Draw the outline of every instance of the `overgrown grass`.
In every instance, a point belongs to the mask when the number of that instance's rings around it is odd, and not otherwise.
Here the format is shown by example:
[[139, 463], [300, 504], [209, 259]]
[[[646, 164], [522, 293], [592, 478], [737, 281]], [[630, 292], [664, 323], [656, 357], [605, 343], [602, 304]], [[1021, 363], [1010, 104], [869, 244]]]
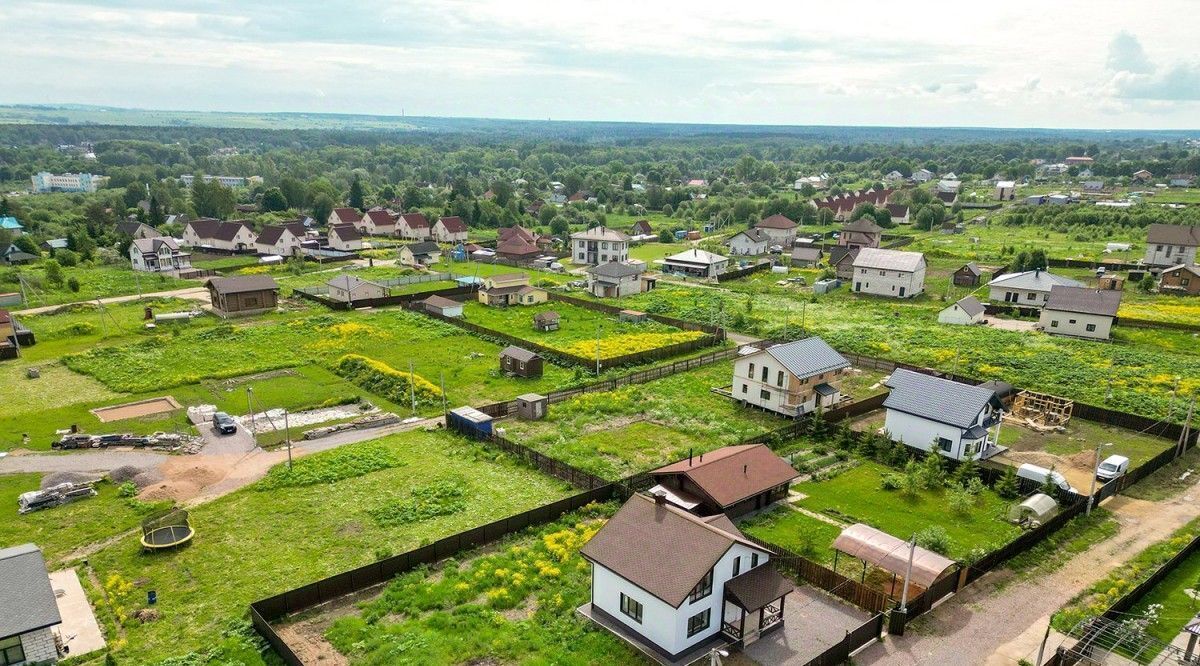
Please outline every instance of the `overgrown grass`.
[[295, 461], [292, 466], [280, 465], [272, 468], [268, 474], [254, 485], [257, 490], [264, 491], [321, 484], [328, 484], [382, 470], [398, 467], [404, 464], [391, 448], [379, 443], [368, 441], [355, 446], [342, 447], [322, 454], [305, 457]]
[[1138, 482], [1122, 491], [1122, 494], [1135, 498], [1150, 501], [1160, 501], [1179, 494], [1183, 491], [1194, 486], [1200, 479], [1197, 473], [1200, 469], [1200, 447], [1192, 446], [1184, 455], [1160, 468]]
[[793, 510], [786, 506], [778, 506], [772, 510], [757, 515], [738, 526], [743, 532], [772, 544], [776, 544], [816, 562], [831, 566], [834, 559], [832, 544], [843, 528], [817, 519]]
[[1077, 555], [1088, 550], [1100, 542], [1110, 539], [1119, 532], [1120, 526], [1110, 512], [1097, 506], [1090, 515], [1082, 515], [1075, 517], [1058, 530], [1048, 535], [1028, 549], [1008, 560], [1006, 567], [1024, 578], [1032, 578], [1046, 575], [1060, 568]]

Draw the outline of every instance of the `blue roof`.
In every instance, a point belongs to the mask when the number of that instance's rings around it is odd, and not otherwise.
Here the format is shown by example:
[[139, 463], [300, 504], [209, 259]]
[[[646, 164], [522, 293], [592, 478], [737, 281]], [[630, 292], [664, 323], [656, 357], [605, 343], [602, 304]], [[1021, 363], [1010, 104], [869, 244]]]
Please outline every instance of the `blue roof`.
[[456, 282], [463, 285], [468, 285], [481, 284], [483, 280], [475, 276], [462, 276], [455, 278]]
[[21, 230], [23, 227], [15, 217], [9, 216], [0, 217], [0, 228], [7, 229]]

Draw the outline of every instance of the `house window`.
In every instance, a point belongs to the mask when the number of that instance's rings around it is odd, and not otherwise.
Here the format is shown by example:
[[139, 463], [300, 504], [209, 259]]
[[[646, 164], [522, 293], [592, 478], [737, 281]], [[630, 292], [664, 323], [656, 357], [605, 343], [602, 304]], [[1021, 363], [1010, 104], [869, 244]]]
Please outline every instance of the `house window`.
[[20, 636], [15, 636], [0, 641], [0, 665], [7, 666], [11, 664], [19, 664], [25, 662], [25, 654], [24, 654]]
[[1180, 285], [1185, 287], [1189, 285], [1190, 283], [1190, 278], [1181, 278], [1180, 281]]
[[714, 575], [712, 570], [710, 569], [694, 588], [689, 596], [689, 601], [693, 603], [708, 596], [712, 593]]
[[860, 274], [861, 274], [865, 275], [867, 272], [868, 271], [864, 268], [865, 269], [860, 269]]
[[761, 369], [761, 381], [765, 384], [768, 380], [769, 372], [769, 368], [764, 365]]
[[749, 364], [749, 368], [748, 377], [751, 379], [753, 379], [755, 375], [755, 366], [754, 362]]
[[579, 253], [577, 257], [578, 259], [582, 261], [586, 258], [584, 253]]
[[766, 390], [760, 390], [760, 399], [769, 401], [771, 398], [771, 393]]
[[1036, 294], [1032, 292], [1031, 292], [1027, 294], [1027, 300], [1035, 300], [1036, 296]]
[[1095, 332], [1096, 328], [1096, 324], [1087, 324], [1085, 328], [1086, 328], [1086, 331], [1091, 332]]
[[880, 270], [879, 272], [880, 276], [886, 276], [886, 271]]
[[1058, 320], [1052, 320], [1051, 323], [1051, 328], [1057, 328], [1059, 323]]
[[639, 624], [642, 622], [643, 608], [642, 604], [630, 598], [622, 592], [620, 595], [620, 608], [621, 612]]
[[733, 566], [733, 570], [732, 577], [736, 577], [740, 574], [741, 566], [741, 558], [742, 557], [738, 556], [734, 558]]
[[748, 385], [743, 383], [741, 386], [741, 392], [745, 395], [748, 391]]
[[1077, 320], [1073, 319], [1069, 319], [1069, 324], [1073, 325], [1077, 323]]
[[759, 553], [755, 552], [751, 554], [751, 561], [750, 568], [754, 568], [758, 566], [759, 560]]
[[1155, 250], [1161, 252], [1163, 248], [1163, 246], [1161, 245], [1157, 245]]
[[689, 638], [709, 628], [711, 621], [711, 609], [706, 609], [688, 619], [688, 631], [687, 635]]
[[950, 452], [953, 446], [953, 442], [946, 438], [938, 437], [937, 441], [938, 447], [941, 451], [946, 452]]
[[784, 372], [781, 370], [777, 372], [777, 381], [776, 383], [778, 387], [782, 387], [784, 383]]

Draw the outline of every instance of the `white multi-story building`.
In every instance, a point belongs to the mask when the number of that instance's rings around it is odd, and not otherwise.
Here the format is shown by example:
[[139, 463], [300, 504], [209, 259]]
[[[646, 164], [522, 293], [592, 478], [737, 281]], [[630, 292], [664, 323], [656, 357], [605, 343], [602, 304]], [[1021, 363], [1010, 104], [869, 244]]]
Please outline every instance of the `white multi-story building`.
[[875, 248], [861, 248], [853, 263], [853, 290], [858, 293], [864, 293], [897, 298], [911, 298], [923, 292], [926, 262], [922, 253]]
[[938, 451], [941, 455], [957, 460], [986, 458], [999, 450], [995, 447], [1001, 418], [1002, 404], [993, 390], [903, 369], [896, 369], [884, 384], [891, 389], [884, 403], [886, 414], [884, 429], [891, 439], [922, 451]]
[[623, 262], [628, 260], [629, 236], [621, 232], [601, 226], [571, 234], [572, 260], [578, 264], [596, 265], [612, 262]]
[[91, 193], [106, 186], [109, 180], [109, 176], [103, 176], [86, 173], [75, 173], [53, 174], [46, 172], [39, 172], [31, 177], [33, 193], [56, 192], [82, 192]]
[[769, 346], [739, 357], [734, 364], [731, 392], [733, 398], [743, 405], [751, 405], [790, 417], [797, 417], [820, 409], [827, 409], [836, 405], [841, 399], [840, 387], [842, 378], [850, 363], [819, 337], [810, 338]]
[[[206, 184], [215, 181], [228, 188], [245, 187], [252, 187], [262, 184], [263, 180], [260, 176], [241, 177], [237, 176], [228, 176], [210, 175], [206, 174], [201, 177]], [[192, 174], [184, 174], [179, 177], [180, 182], [187, 187], [191, 187], [196, 177]]]
[[1197, 263], [1197, 249], [1200, 245], [1200, 226], [1190, 226], [1170, 224], [1151, 224], [1147, 231], [1147, 247], [1144, 263], [1154, 266], [1169, 267], [1182, 264], [1189, 265]]

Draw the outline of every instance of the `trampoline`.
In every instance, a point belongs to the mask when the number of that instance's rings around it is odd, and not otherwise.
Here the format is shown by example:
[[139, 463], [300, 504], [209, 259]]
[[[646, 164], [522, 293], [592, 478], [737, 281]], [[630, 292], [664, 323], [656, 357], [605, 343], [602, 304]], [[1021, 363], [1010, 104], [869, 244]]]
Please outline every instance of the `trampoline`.
[[151, 551], [165, 550], [179, 547], [191, 541], [194, 535], [194, 531], [190, 524], [187, 511], [182, 510], [173, 510], [163, 515], [143, 521], [143, 535], [141, 542], [144, 550]]

